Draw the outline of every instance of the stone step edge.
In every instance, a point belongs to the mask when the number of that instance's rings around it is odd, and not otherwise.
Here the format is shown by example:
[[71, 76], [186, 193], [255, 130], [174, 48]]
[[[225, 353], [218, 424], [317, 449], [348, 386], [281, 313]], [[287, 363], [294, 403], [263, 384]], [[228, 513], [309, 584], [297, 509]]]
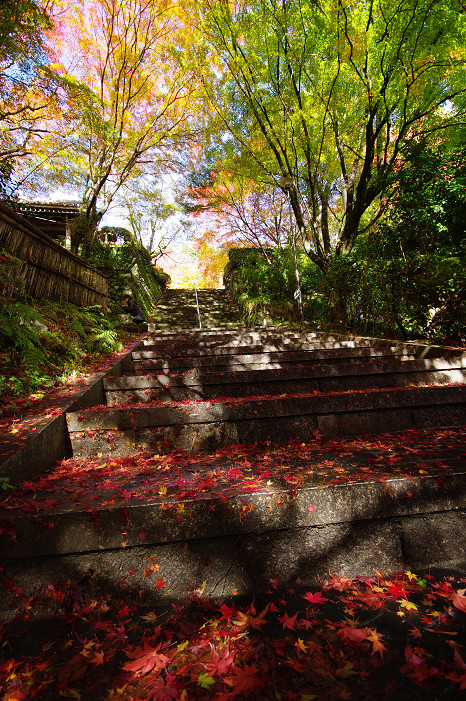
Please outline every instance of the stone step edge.
[[[210, 600], [216, 605], [219, 599], [248, 595], [249, 599], [272, 589], [300, 588], [298, 593], [304, 593], [308, 587], [321, 587], [323, 580], [333, 573], [342, 577], [380, 576], [380, 572], [402, 570], [423, 573], [434, 567], [466, 570], [464, 551], [460, 546], [465, 528], [465, 517], [458, 510], [424, 515], [379, 520], [367, 528], [367, 521], [316, 527], [306, 527], [266, 533], [216, 537], [168, 544], [56, 556], [19, 559], [5, 562], [4, 574], [22, 589], [24, 597], [37, 595], [38, 588], [51, 588], [51, 571], [55, 583], [67, 582], [72, 578], [89, 594], [100, 596], [112, 587], [128, 589], [137, 598], [144, 596], [151, 607], [178, 605], [182, 602], [188, 603], [199, 597]], [[12, 600], [17, 596], [13, 591], [5, 591], [0, 598], [0, 620], [10, 620]]]
[[[296, 327], [287, 326], [263, 327], [249, 327], [239, 326], [235, 328], [225, 329], [220, 328], [214, 329], [202, 329], [194, 328], [185, 330], [185, 334], [179, 331], [152, 331], [141, 345], [151, 344], [151, 335], [156, 335], [156, 341], [164, 342], [170, 338], [184, 343], [188, 341], [187, 336], [198, 339], [206, 338], [212, 340], [212, 337], [223, 338], [234, 335], [245, 336], [255, 334], [259, 337], [274, 335], [282, 337], [291, 334], [298, 338], [312, 339], [316, 341], [327, 340], [331, 342], [346, 341], [354, 341], [358, 346], [361, 342], [373, 347], [389, 346], [410, 349], [417, 349], [422, 353], [422, 357], [428, 357], [433, 354], [437, 356], [454, 355], [466, 355], [466, 347], [443, 346], [432, 344], [420, 343], [416, 341], [402, 341], [398, 339], [389, 339], [351, 334], [344, 334], [314, 331], [304, 331]], [[157, 338], [161, 335], [162, 339]]]
[[277, 491], [271, 490], [225, 498], [210, 495], [204, 499], [155, 499], [146, 503], [127, 504], [112, 508], [65, 512], [18, 518], [8, 512], [0, 514], [0, 522], [9, 516], [15, 521], [16, 544], [12, 544], [7, 536], [0, 537], [0, 556], [8, 560], [39, 556], [71, 554], [173, 543], [213, 537], [244, 535], [357, 522], [365, 522], [463, 510], [466, 506], [466, 472], [447, 474], [372, 480], [339, 485], [306, 487]]
[[275, 353], [242, 354], [227, 356], [222, 355], [182, 356], [137, 360], [127, 359], [122, 368], [124, 374], [137, 374], [155, 369], [171, 371], [209, 367], [219, 368], [241, 371], [251, 369], [291, 367], [299, 365], [334, 363], [358, 363], [363, 359], [374, 359], [395, 358], [401, 361], [416, 360], [416, 356], [378, 351], [373, 351], [369, 349], [353, 349], [349, 352], [343, 348], [334, 350], [294, 351]]
[[379, 388], [371, 390], [336, 392], [320, 394], [309, 393], [298, 397], [261, 397], [233, 398], [224, 400], [173, 402], [150, 403], [124, 408], [102, 406], [86, 412], [67, 412], [68, 429], [70, 433], [100, 429], [125, 429], [158, 426], [217, 423], [252, 419], [258, 421], [262, 419], [308, 415], [323, 415], [343, 413], [356, 413], [369, 410], [382, 412], [394, 408], [453, 404], [464, 403], [465, 385], [388, 388]]
[[405, 374], [409, 376], [415, 373], [455, 372], [466, 368], [466, 359], [445, 360], [441, 359], [428, 359], [426, 360], [387, 360], [383, 361], [371, 360], [363, 361], [359, 364], [345, 363], [338, 364], [328, 363], [320, 363], [314, 367], [288, 367], [277, 369], [244, 370], [240, 374], [236, 371], [221, 371], [217, 373], [208, 370], [200, 369], [176, 373], [170, 372], [160, 373], [155, 377], [150, 373], [143, 375], [125, 375], [115, 378], [107, 376], [104, 380], [105, 391], [166, 387], [196, 387], [209, 385], [242, 384], [262, 382], [278, 382], [292, 380], [321, 379], [365, 375]]

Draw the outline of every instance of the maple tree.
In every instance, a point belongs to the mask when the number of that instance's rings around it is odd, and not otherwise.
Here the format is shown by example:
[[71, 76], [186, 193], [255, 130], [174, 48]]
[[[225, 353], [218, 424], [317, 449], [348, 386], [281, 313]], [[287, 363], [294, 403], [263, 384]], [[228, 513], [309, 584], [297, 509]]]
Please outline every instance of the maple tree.
[[194, 172], [189, 175], [186, 183], [187, 191], [180, 200], [186, 212], [196, 220], [205, 219], [212, 229], [212, 219], [215, 223], [217, 242], [224, 246], [251, 246], [260, 248], [266, 260], [269, 261], [268, 247], [280, 248], [286, 245], [289, 239], [289, 211], [287, 199], [279, 192], [270, 188], [259, 189], [257, 183], [250, 179], [243, 178], [239, 172], [229, 173], [222, 171], [218, 167], [212, 171], [205, 172], [197, 165]]
[[156, 262], [183, 231], [183, 227], [178, 222], [169, 227], [168, 220], [176, 214], [177, 210], [175, 205], [166, 201], [162, 189], [158, 187], [154, 179], [145, 176], [140, 184], [133, 182], [128, 190], [121, 193], [120, 198], [124, 205], [131, 230], [145, 248], [150, 252], [153, 262]]
[[54, 43], [56, 58], [54, 70], [65, 96], [61, 120], [56, 120], [54, 133], [43, 141], [35, 156], [55, 184], [62, 183], [77, 189], [82, 199], [81, 215], [73, 221], [72, 249], [76, 251], [81, 244], [92, 239], [98, 224], [121, 187], [149, 167], [152, 174], [159, 172], [161, 164], [169, 159], [174, 147], [180, 145], [188, 130], [187, 107], [192, 88], [190, 83], [192, 73], [179, 67], [176, 54], [182, 44], [175, 7], [167, 2], [139, 2], [135, 0], [95, 0], [91, 3], [83, 1], [70, 4], [64, 3], [65, 10], [59, 22], [55, 22]]
[[0, 5], [0, 195], [9, 197], [15, 188], [14, 175], [19, 160], [27, 156], [46, 132], [44, 121], [47, 115], [55, 111], [56, 95], [56, 86], [46, 67], [48, 60], [46, 45], [46, 33], [51, 27], [51, 19], [47, 10], [51, 2], [36, 0], [4, 0]]
[[289, 196], [293, 214], [307, 255], [326, 273], [334, 259], [350, 252], [358, 235], [367, 230], [383, 211], [383, 194], [390, 190], [402, 169], [405, 147], [419, 137], [444, 133], [465, 121], [465, 43], [466, 19], [463, 6], [455, 0], [392, 3], [393, 0], [315, 3], [299, 0], [219, 3], [206, 0], [200, 4], [196, 57], [203, 69], [204, 88], [217, 119], [216, 159], [224, 169], [247, 171], [253, 180], [275, 186]]

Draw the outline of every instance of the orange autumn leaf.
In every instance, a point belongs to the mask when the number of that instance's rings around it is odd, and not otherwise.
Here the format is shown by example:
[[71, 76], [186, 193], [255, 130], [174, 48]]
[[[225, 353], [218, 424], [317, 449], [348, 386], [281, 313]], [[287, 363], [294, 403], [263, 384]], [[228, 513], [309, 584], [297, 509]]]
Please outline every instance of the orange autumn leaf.
[[386, 649], [385, 645], [382, 643], [381, 639], [383, 636], [374, 629], [368, 629], [369, 632], [366, 639], [373, 644], [372, 651], [372, 655], [379, 653], [383, 658], [383, 654]]
[[264, 618], [269, 608], [270, 604], [268, 605], [256, 616], [256, 611], [253, 605], [251, 604], [245, 613], [238, 611], [236, 619], [234, 622], [235, 629], [238, 631], [244, 631], [250, 628], [259, 629], [268, 622]]

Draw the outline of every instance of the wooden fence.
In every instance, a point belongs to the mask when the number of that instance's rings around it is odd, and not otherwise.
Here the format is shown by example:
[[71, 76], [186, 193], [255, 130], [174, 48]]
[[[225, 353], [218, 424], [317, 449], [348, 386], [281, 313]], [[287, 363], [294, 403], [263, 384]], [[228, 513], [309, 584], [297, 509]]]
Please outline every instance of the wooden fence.
[[21, 261], [17, 274], [24, 284], [26, 292], [33, 298], [40, 299], [68, 301], [78, 306], [83, 307], [99, 304], [105, 309], [107, 300], [108, 286], [106, 276], [80, 258], [63, 247], [17, 213], [0, 203], [0, 247]]

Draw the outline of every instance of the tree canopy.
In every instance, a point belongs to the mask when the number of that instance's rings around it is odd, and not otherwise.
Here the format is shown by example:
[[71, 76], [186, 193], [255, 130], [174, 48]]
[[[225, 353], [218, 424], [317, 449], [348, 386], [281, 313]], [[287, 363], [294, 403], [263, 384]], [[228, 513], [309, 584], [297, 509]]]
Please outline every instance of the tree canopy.
[[187, 123], [187, 105], [191, 91], [189, 71], [181, 71], [176, 59], [178, 25], [175, 10], [169, 3], [133, 0], [82, 0], [66, 6], [62, 20], [56, 24], [53, 36], [56, 62], [53, 67], [56, 80], [64, 96], [62, 113], [54, 120], [49, 138], [43, 140], [35, 155], [37, 164], [45, 168], [49, 180], [76, 188], [82, 199], [82, 214], [75, 222], [72, 243], [74, 250], [92, 238], [98, 224], [122, 186], [148, 169], [152, 174], [160, 172], [160, 164], [169, 160], [171, 152], [189, 130]]
[[51, 29], [52, 24], [47, 11], [47, 3], [42, 4], [35, 0], [4, 0], [0, 5], [0, 196], [9, 195], [9, 181], [18, 159], [30, 155], [38, 141], [44, 133], [44, 116], [53, 110], [54, 94], [54, 86], [45, 67], [48, 60], [45, 42], [45, 32]]
[[216, 116], [218, 164], [241, 177], [249, 177], [287, 192], [308, 255], [325, 272], [333, 259], [350, 251], [359, 233], [367, 230], [380, 215], [401, 172], [408, 147], [422, 137], [438, 140], [465, 121], [466, 15], [458, 0], [325, 0], [319, 3], [309, 0], [257, 0], [236, 3], [205, 0], [199, 3], [197, 59], [202, 66], [204, 87]]

